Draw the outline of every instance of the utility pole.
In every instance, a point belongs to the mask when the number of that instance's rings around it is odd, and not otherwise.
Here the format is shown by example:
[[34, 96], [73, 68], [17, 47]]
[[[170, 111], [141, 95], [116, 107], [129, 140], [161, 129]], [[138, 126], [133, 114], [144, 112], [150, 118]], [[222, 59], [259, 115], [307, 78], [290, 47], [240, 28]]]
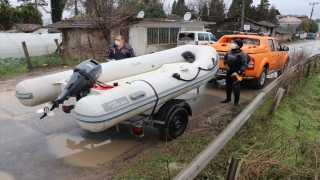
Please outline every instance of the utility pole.
[[242, 9], [241, 22], [241, 26], [240, 31], [243, 32], [244, 30], [244, 18], [245, 4], [245, 0], [242, 0]]
[[308, 24], [308, 28], [307, 35], [309, 34], [309, 30], [310, 28], [312, 17], [314, 6], [315, 5], [319, 4], [319, 2], [315, 3], [314, 1], [313, 3], [309, 3], [309, 5], [312, 5], [312, 9], [309, 22], [310, 24]]
[[75, 6], [75, 16], [79, 15], [78, 14], [77, 1], [78, 0], [75, 0], [75, 4], [74, 2]]

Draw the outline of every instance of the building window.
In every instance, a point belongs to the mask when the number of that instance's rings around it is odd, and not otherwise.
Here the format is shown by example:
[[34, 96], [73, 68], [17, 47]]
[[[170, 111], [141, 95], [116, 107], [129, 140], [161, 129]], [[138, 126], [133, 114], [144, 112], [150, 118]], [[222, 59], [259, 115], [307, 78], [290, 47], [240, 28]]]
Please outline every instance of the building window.
[[177, 36], [180, 29], [181, 28], [147, 28], [147, 44], [149, 45], [166, 44], [170, 44], [177, 43]]
[[155, 44], [159, 44], [158, 37], [159, 33], [158, 35], [158, 28], [148, 28], [147, 31], [147, 43], [148, 45]]
[[180, 28], [170, 28], [170, 43], [177, 43], [177, 38]]

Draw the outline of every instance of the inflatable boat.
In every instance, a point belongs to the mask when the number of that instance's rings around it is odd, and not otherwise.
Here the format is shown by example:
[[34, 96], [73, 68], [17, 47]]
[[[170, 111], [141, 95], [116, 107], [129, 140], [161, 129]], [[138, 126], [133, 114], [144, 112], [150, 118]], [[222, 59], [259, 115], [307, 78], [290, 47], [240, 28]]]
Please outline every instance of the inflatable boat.
[[52, 110], [64, 104], [71, 97], [76, 97], [77, 101], [74, 105], [62, 107], [65, 112], [65, 107], [70, 108], [72, 116], [76, 119], [78, 124], [83, 128], [95, 132], [100, 132], [120, 123], [134, 116], [156, 107], [204, 84], [213, 78], [217, 72], [219, 67], [219, 58], [215, 49], [209, 46], [186, 45], [137, 57], [122, 60], [106, 62], [101, 64], [96, 61], [91, 59], [84, 61], [72, 70], [57, 73], [32, 79], [25, 80], [17, 84], [15, 95], [24, 106], [34, 106], [46, 103], [45, 109], [39, 111], [44, 113], [43, 117], [46, 115], [52, 115]]

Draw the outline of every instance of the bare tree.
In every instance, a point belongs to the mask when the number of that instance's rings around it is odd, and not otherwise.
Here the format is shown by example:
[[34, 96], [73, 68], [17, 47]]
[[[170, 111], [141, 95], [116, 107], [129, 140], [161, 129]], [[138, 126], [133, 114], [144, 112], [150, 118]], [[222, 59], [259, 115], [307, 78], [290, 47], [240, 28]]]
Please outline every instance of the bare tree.
[[207, 0], [190, 0], [187, 5], [188, 7], [192, 12], [191, 12], [195, 17], [196, 19], [201, 20], [201, 18], [203, 15], [203, 10], [205, 6], [205, 4], [207, 5], [209, 1]]

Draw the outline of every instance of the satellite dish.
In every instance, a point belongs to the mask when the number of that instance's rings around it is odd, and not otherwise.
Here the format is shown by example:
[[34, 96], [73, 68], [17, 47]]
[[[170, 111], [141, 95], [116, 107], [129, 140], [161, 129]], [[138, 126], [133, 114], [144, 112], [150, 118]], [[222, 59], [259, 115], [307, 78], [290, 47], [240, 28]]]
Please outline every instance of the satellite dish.
[[140, 11], [137, 16], [137, 18], [144, 18], [144, 11]]
[[191, 13], [190, 12], [186, 12], [184, 15], [184, 20], [187, 21], [191, 19]]

